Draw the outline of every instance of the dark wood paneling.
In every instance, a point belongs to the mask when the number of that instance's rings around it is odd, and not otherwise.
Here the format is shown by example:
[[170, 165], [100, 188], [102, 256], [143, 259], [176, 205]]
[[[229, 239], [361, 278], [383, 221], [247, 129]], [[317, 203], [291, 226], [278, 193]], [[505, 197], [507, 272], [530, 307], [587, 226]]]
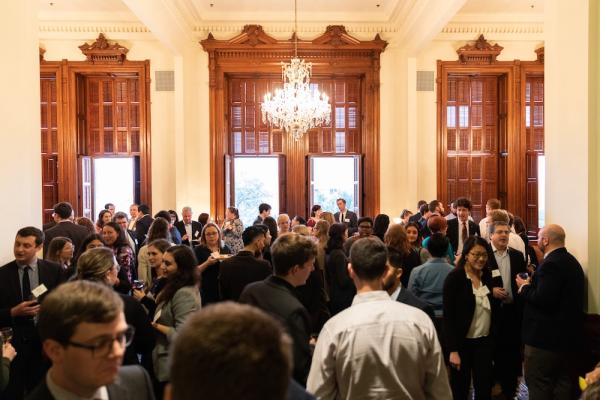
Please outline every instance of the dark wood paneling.
[[[352, 87], [342, 87], [360, 107], [356, 111], [356, 128], [344, 128], [345, 143], [353, 150], [359, 149], [364, 155], [364, 178], [363, 193], [369, 193], [364, 199], [363, 214], [376, 215], [379, 211], [379, 58], [386, 45], [377, 35], [373, 41], [360, 41], [350, 37], [342, 26], [329, 26], [325, 34], [311, 41], [297, 40], [298, 56], [312, 63], [315, 82], [320, 79], [338, 82], [360, 78]], [[277, 40], [265, 34], [259, 25], [247, 25], [241, 34], [229, 40], [215, 40], [211, 35], [201, 43], [209, 55], [210, 114], [211, 182], [211, 214], [221, 219], [225, 210], [225, 185], [224, 156], [235, 149], [235, 135], [229, 136], [229, 125], [233, 118], [227, 105], [242, 101], [242, 88], [235, 83], [233, 89], [228, 86], [242, 75], [251, 75], [256, 79], [273, 79], [281, 74], [281, 62], [289, 62], [294, 52], [289, 40]], [[279, 153], [280, 148], [286, 155], [286, 202], [279, 207], [291, 214], [304, 215], [307, 210], [305, 157], [311, 149], [326, 152], [335, 152], [335, 128], [323, 127], [315, 134], [310, 132], [298, 143], [291, 143], [283, 133], [272, 131], [270, 140], [273, 153]], [[247, 152], [244, 128], [239, 126], [235, 128], [241, 143], [236, 149]], [[344, 123], [348, 124], [349, 110], [345, 110]], [[229, 99], [230, 89], [236, 91], [235, 98]], [[330, 94], [331, 102], [335, 105], [335, 96]], [[345, 103], [343, 107], [352, 107]], [[322, 137], [315, 140], [315, 135]], [[235, 112], [245, 112], [241, 109]]]

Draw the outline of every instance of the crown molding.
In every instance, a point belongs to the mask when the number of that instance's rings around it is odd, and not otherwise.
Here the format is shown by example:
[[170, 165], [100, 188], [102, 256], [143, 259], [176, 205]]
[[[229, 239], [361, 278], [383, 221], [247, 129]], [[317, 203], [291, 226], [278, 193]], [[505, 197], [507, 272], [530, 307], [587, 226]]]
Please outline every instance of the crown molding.
[[495, 39], [528, 41], [533, 40], [537, 41], [544, 40], [544, 24], [535, 22], [533, 23], [480, 23], [458, 22], [449, 22], [437, 36], [434, 40], [475, 40], [478, 35], [482, 34]]

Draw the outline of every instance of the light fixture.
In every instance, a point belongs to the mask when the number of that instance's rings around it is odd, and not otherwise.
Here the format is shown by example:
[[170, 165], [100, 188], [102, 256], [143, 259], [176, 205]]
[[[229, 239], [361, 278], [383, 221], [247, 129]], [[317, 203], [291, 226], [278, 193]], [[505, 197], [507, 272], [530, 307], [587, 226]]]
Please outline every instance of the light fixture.
[[282, 63], [282, 71], [283, 89], [276, 89], [274, 95], [270, 93], [265, 94], [264, 101], [261, 105], [263, 122], [268, 123], [283, 129], [296, 140], [301, 139], [304, 133], [311, 129], [321, 125], [330, 123], [331, 109], [327, 95], [319, 92], [316, 88], [311, 89], [310, 80], [312, 69], [312, 63], [299, 59], [297, 53], [297, 0], [294, 0], [295, 21], [294, 34], [294, 56], [289, 64]]

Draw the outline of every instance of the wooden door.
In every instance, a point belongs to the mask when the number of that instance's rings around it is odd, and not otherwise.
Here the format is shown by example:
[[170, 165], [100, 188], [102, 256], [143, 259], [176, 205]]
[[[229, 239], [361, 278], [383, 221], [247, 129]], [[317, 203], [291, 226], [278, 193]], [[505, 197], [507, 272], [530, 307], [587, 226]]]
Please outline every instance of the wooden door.
[[544, 155], [544, 79], [543, 75], [529, 75], [526, 77], [525, 90], [525, 123], [526, 145], [526, 175], [527, 179], [526, 194], [527, 203], [524, 221], [528, 231], [537, 232], [538, 228], [539, 215], [538, 192], [538, 158]]
[[58, 127], [57, 94], [56, 75], [41, 76], [40, 83], [41, 136], [42, 181], [42, 196], [43, 224], [52, 221], [53, 207], [59, 201], [58, 188]]
[[499, 169], [498, 164], [498, 136], [499, 131], [498, 122], [498, 76], [450, 76], [448, 80], [447, 99], [445, 106], [445, 120], [447, 155], [447, 169], [446, 198], [448, 202], [463, 196], [471, 199], [473, 205], [472, 214], [474, 219], [478, 220], [485, 216], [485, 202], [490, 198], [498, 198]]

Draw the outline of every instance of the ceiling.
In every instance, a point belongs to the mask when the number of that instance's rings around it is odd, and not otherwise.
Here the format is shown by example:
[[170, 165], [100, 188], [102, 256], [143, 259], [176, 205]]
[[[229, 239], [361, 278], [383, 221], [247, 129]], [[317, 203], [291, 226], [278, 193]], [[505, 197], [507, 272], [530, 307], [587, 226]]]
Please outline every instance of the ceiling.
[[[294, 0], [163, 0], [180, 13], [190, 25], [194, 25], [214, 21], [283, 22], [288, 23], [293, 21]], [[410, 12], [410, 8], [418, 4], [413, 0], [304, 0], [298, 2], [298, 19], [300, 23], [310, 21], [347, 22], [394, 22]], [[39, 18], [46, 21], [137, 21], [136, 17], [121, 0], [40, 0]], [[543, 12], [544, 0], [468, 0], [458, 15], [476, 14], [481, 18], [488, 14], [492, 18], [499, 13], [504, 15], [519, 14], [521, 21], [524, 16], [539, 17]]]

